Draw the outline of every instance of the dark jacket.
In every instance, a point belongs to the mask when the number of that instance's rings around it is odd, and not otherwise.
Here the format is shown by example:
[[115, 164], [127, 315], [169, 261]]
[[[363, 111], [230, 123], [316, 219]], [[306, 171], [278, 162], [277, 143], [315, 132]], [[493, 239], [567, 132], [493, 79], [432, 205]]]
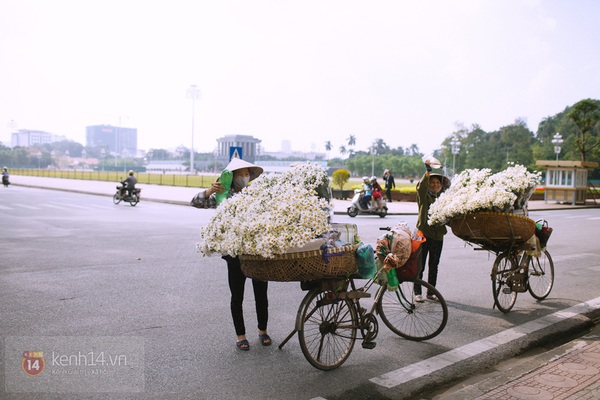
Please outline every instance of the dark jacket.
[[383, 179], [385, 183], [385, 190], [388, 191], [395, 188], [395, 182], [394, 177], [390, 174], [386, 177], [387, 176], [383, 176]]
[[443, 189], [435, 195], [429, 191], [429, 176], [425, 173], [417, 185], [417, 195], [418, 215], [417, 228], [423, 233], [426, 238], [430, 238], [436, 240], [443, 240], [443, 236], [447, 233], [447, 227], [443, 224], [438, 224], [431, 226], [428, 223], [428, 214], [430, 205], [434, 203], [435, 201], [443, 191]]
[[137, 180], [133, 175], [129, 175], [123, 182], [126, 188], [129, 189], [134, 189], [137, 182]]

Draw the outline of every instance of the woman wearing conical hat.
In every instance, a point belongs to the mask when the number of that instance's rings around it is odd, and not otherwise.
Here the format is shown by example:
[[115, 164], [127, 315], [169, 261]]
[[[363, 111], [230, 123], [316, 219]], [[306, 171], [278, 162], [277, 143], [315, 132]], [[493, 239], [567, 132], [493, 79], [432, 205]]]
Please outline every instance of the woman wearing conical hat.
[[[447, 232], [446, 226], [441, 224], [428, 225], [428, 214], [430, 206], [434, 203], [444, 190], [450, 186], [450, 180], [446, 177], [437, 173], [432, 173], [432, 168], [429, 160], [425, 160], [425, 165], [426, 171], [417, 186], [417, 194], [418, 216], [417, 227], [424, 235], [426, 240], [422, 246], [419, 278], [422, 279], [426, 264], [428, 268], [428, 275], [427, 280], [431, 285], [435, 287], [437, 282], [438, 268], [442, 252], [444, 236]], [[416, 301], [420, 302], [424, 301], [421, 290], [421, 286], [415, 284], [414, 288], [416, 296]], [[427, 293], [426, 298], [435, 302], [437, 299], [433, 293]]]
[[[231, 293], [231, 313], [237, 338], [236, 346], [239, 350], [248, 351], [250, 346], [246, 336], [246, 332], [243, 314], [243, 304], [246, 276], [242, 274], [239, 258], [223, 254], [222, 258], [226, 260], [228, 269], [228, 280]], [[239, 192], [263, 172], [262, 168], [240, 159], [234, 157], [225, 169], [233, 173], [232, 182], [228, 197], [232, 196]], [[252, 279], [252, 283], [255, 297], [258, 324], [257, 328], [260, 343], [264, 346], [271, 345], [271, 339], [267, 333], [268, 311], [268, 299], [267, 294], [268, 282]], [[201, 191], [192, 199], [191, 205], [197, 208], [217, 208], [216, 194], [225, 192], [225, 187], [218, 181], [211, 184], [211, 187]]]

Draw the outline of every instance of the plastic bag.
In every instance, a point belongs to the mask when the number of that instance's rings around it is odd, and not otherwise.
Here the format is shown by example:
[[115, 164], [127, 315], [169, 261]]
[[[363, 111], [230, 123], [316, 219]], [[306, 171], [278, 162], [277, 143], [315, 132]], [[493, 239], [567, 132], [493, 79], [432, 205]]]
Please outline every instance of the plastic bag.
[[377, 257], [386, 265], [386, 269], [393, 268], [397, 268], [405, 264], [405, 262], [410, 258], [412, 246], [410, 229], [404, 224], [399, 224], [388, 233], [379, 238], [377, 242], [376, 251]]
[[224, 189], [223, 193], [216, 193], [215, 196], [217, 204], [219, 204], [228, 197], [233, 177], [233, 173], [226, 169], [222, 171], [219, 179]]
[[421, 262], [421, 252], [422, 254], [421, 246], [426, 240], [423, 234], [418, 230], [413, 236], [411, 240], [411, 252], [410, 256], [403, 266], [399, 267], [396, 271], [397, 276], [400, 281], [412, 280], [418, 276]]
[[376, 272], [375, 260], [374, 251], [370, 244], [363, 244], [358, 247], [356, 254], [358, 261], [358, 272], [361, 277], [366, 279], [370, 279], [374, 277]]

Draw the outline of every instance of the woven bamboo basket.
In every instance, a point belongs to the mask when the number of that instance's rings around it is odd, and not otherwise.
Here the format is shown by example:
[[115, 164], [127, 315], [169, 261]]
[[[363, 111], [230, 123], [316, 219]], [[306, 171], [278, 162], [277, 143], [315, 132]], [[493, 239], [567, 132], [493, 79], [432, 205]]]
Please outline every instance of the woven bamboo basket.
[[267, 258], [251, 255], [239, 255], [242, 272], [248, 277], [265, 281], [278, 281], [282, 282], [293, 281], [309, 281], [342, 276], [357, 272], [358, 268], [356, 257], [356, 251], [360, 245], [354, 245], [328, 249], [326, 255], [320, 250], [277, 255], [273, 258]]
[[494, 212], [477, 212], [479, 213], [466, 214], [451, 220], [449, 225], [456, 236], [466, 241], [490, 247], [497, 248], [505, 247], [511, 245], [519, 245], [526, 242], [534, 235], [536, 227], [535, 221], [522, 215]]

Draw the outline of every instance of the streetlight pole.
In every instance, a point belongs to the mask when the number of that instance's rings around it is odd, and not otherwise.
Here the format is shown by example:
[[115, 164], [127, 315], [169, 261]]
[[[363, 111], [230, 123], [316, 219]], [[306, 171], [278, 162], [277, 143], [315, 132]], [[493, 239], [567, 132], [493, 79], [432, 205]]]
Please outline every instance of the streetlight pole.
[[104, 161], [106, 153], [105, 149], [103, 147], [100, 151], [100, 156], [102, 164], [102, 172], [104, 172]]
[[192, 136], [190, 154], [190, 174], [194, 174], [194, 134], [195, 104], [195, 100], [200, 98], [200, 91], [195, 84], [189, 87], [187, 91], [187, 97], [192, 99]]
[[564, 141], [561, 134], [557, 132], [553, 137], [552, 142], [555, 146], [554, 147], [554, 151], [556, 154], [556, 161], [558, 161], [559, 155], [559, 154], [561, 151], [561, 145], [562, 145]]
[[460, 141], [458, 138], [454, 137], [451, 141], [451, 151], [453, 155], [453, 172], [456, 173], [455, 164], [456, 153], [457, 154], [458, 154], [460, 149]]
[[374, 161], [376, 150], [374, 142], [371, 147], [372, 163], [372, 172], [371, 176], [374, 176]]

